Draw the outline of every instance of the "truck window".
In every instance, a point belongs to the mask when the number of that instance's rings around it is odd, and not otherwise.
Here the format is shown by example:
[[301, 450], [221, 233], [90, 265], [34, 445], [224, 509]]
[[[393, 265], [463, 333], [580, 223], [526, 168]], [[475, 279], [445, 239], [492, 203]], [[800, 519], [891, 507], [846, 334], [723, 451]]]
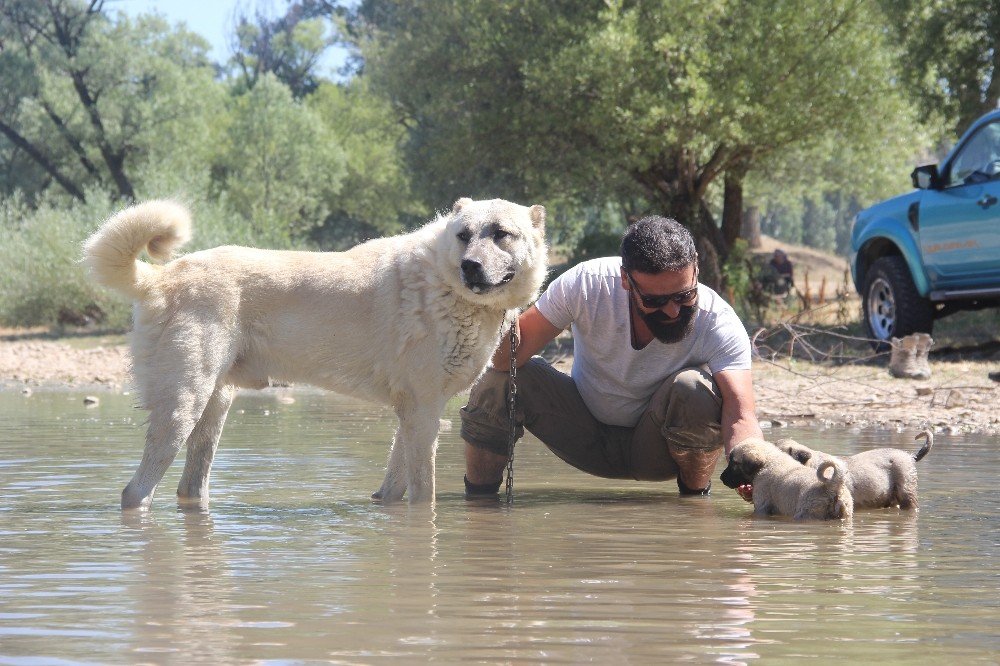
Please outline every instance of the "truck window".
[[979, 183], [1000, 177], [1000, 122], [993, 122], [979, 129], [962, 148], [951, 163], [946, 183], [947, 187]]

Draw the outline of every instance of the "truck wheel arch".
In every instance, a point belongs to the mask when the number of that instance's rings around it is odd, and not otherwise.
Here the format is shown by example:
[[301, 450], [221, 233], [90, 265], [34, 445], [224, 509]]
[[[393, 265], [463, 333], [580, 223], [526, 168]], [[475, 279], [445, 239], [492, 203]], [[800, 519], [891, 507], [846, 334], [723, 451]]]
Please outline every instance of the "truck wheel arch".
[[859, 259], [857, 262], [857, 274], [856, 279], [859, 286], [864, 285], [867, 273], [873, 263], [880, 258], [886, 256], [902, 256], [902, 252], [898, 246], [890, 239], [883, 237], [876, 237], [866, 242], [860, 249], [858, 253]]

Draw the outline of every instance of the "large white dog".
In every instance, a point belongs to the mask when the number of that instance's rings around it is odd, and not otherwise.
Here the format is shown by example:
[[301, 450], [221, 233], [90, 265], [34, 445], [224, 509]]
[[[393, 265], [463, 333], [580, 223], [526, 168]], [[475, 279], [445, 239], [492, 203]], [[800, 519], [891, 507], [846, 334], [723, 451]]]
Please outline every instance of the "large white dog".
[[85, 258], [96, 281], [129, 296], [135, 303], [131, 340], [134, 378], [150, 417], [142, 461], [122, 494], [122, 508], [148, 508], [157, 485], [180, 449], [187, 444], [186, 462], [177, 492], [180, 499], [207, 504], [210, 468], [236, 387], [263, 388], [273, 381], [307, 383], [392, 406], [399, 419], [383, 484], [373, 498], [397, 502], [407, 492], [411, 502], [430, 502], [434, 496], [434, 461], [440, 417], [448, 398], [469, 387], [481, 373], [517, 311], [536, 297], [547, 270], [543, 206], [524, 207], [502, 200], [478, 201], [462, 198], [447, 212], [412, 233], [369, 241], [342, 253], [276, 251], [227, 246], [193, 253], [160, 266], [137, 260], [142, 251], [162, 262], [191, 236], [190, 216], [184, 207], [171, 201], [150, 201], [114, 214], [84, 245]]

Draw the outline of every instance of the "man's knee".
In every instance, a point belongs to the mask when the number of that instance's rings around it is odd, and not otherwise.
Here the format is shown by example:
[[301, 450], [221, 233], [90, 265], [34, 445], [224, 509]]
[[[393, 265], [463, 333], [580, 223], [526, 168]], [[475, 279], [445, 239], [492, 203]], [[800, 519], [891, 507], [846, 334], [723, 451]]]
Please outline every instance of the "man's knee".
[[713, 377], [709, 372], [697, 367], [695, 368], [686, 368], [674, 374], [667, 382], [672, 382], [674, 391], [686, 395], [691, 399], [707, 401], [718, 403], [720, 399], [718, 390]]
[[[462, 439], [474, 447], [486, 450], [499, 455], [505, 455], [507, 451], [510, 425], [508, 406], [509, 384], [509, 374], [488, 368], [472, 387], [467, 405], [460, 410]], [[519, 438], [523, 431], [519, 422], [516, 429]]]
[[722, 401], [720, 392], [711, 374], [699, 368], [687, 368], [672, 375], [654, 397], [652, 408], [658, 412], [657, 416], [662, 420], [661, 433], [670, 445], [683, 449], [710, 450], [721, 448], [721, 415]]

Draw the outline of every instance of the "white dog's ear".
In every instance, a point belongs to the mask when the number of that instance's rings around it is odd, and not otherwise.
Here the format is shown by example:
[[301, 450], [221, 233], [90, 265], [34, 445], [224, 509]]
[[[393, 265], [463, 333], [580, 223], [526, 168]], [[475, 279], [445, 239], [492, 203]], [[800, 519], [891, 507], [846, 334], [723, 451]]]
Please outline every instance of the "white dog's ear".
[[456, 200], [454, 204], [452, 209], [452, 213], [455, 214], [459, 213], [464, 207], [474, 202], [471, 198], [463, 197]]
[[540, 230], [544, 229], [546, 213], [544, 206], [540, 205], [532, 205], [529, 210], [530, 219], [532, 220], [532, 224], [534, 228]]

